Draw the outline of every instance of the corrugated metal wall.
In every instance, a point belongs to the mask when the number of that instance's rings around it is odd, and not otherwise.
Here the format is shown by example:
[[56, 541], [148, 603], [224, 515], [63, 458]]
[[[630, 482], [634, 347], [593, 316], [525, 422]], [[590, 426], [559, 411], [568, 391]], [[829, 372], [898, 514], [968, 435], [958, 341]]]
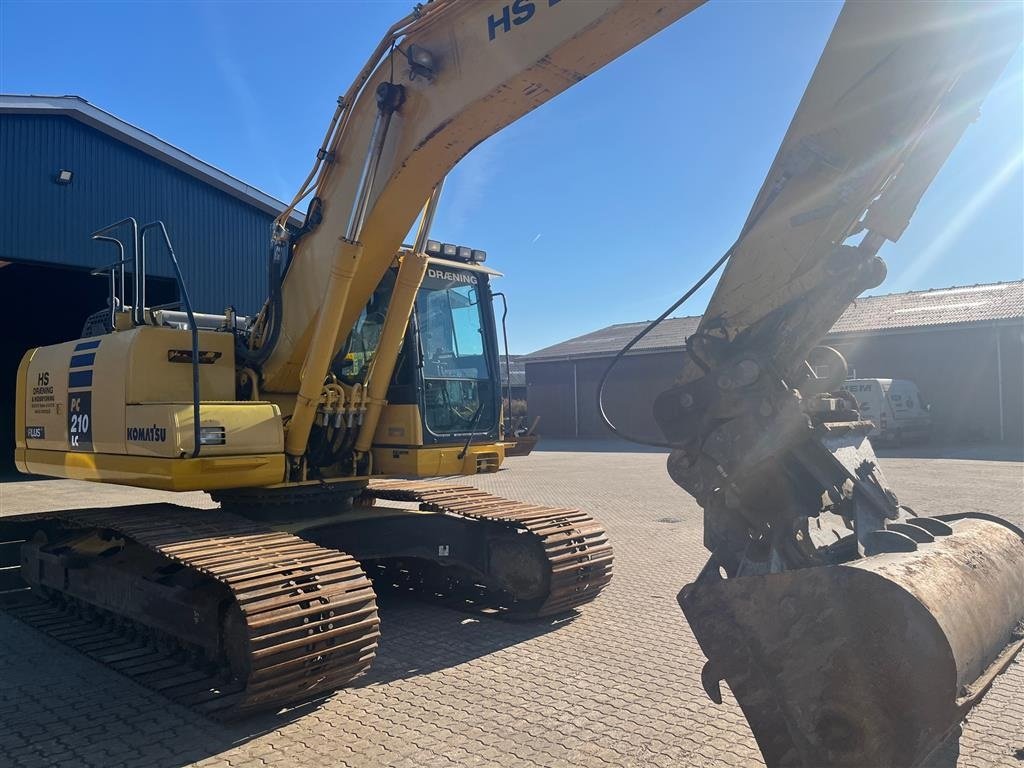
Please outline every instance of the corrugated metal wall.
[[925, 402], [931, 404], [935, 436], [952, 440], [999, 440], [1001, 434], [1005, 441], [1018, 445], [1024, 443], [1024, 381], [1021, 376], [1024, 353], [1024, 324], [1017, 322], [998, 326], [986, 325], [854, 338], [837, 336], [827, 341], [843, 354], [859, 378], [903, 378], [915, 381]]
[[[916, 381], [924, 401], [931, 404], [935, 438], [942, 440], [1002, 440], [1017, 445], [1024, 443], [1024, 382], [1020, 374], [1024, 361], [1024, 322], [1012, 321], [998, 325], [982, 324], [965, 328], [926, 327], [911, 332], [828, 336], [824, 342], [840, 350], [858, 377], [903, 378]], [[537, 431], [551, 437], [607, 437], [611, 434], [602, 423], [596, 407], [597, 385], [611, 357], [570, 360], [526, 361], [529, 418], [542, 417]], [[639, 437], [661, 439], [651, 411], [654, 399], [673, 384], [682, 366], [682, 351], [627, 356], [609, 378], [605, 399], [606, 411], [620, 428]]]
[[[526, 375], [528, 387], [527, 404], [530, 420], [539, 417], [538, 433], [554, 437], [606, 438], [613, 436], [601, 420], [597, 405], [597, 386], [611, 360], [610, 356], [560, 361], [526, 362]], [[683, 351], [625, 356], [609, 377], [604, 394], [605, 410], [612, 421], [622, 432], [641, 439], [659, 441], [664, 439], [653, 417], [654, 398], [674, 383], [683, 365]]]
[[[243, 314], [257, 311], [266, 295], [266, 259], [272, 216], [67, 116], [0, 114], [0, 259], [50, 263], [90, 269], [116, 260], [116, 248], [90, 241], [89, 236], [94, 230], [131, 214], [142, 223], [159, 218], [166, 223], [196, 311], [221, 312], [230, 302]], [[150, 275], [171, 277], [171, 266], [154, 239], [148, 271]], [[58, 185], [54, 180], [59, 169], [71, 170], [74, 175], [70, 185]]]

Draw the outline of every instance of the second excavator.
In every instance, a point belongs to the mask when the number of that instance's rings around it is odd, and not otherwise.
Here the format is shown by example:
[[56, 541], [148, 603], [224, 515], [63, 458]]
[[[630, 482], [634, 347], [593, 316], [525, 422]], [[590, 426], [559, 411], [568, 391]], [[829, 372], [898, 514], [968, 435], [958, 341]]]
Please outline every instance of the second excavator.
[[[553, 616], [590, 602], [611, 580], [612, 548], [601, 526], [583, 511], [504, 500], [456, 483], [416, 480], [496, 470], [503, 458], [491, 276], [481, 251], [429, 240], [444, 177], [475, 145], [698, 7], [699, 2], [436, 0], [393, 25], [340, 101], [310, 175], [276, 225], [269, 251], [270, 296], [256, 317], [196, 314], [182, 285], [183, 312], [145, 306], [145, 248], [156, 239], [176, 259], [163, 226], [126, 220], [96, 233], [130, 254], [111, 267], [111, 309], [105, 333], [27, 352], [18, 373], [16, 462], [23, 472], [176, 491], [207, 490], [221, 506], [210, 511], [163, 504], [31, 514], [1, 519], [3, 571], [15, 577], [12, 612], [183, 703], [231, 716], [288, 705], [343, 685], [371, 664], [379, 633], [374, 588], [395, 586], [450, 603], [519, 618]], [[701, 283], [726, 268], [689, 350], [679, 383], [654, 403], [672, 478], [702, 505], [709, 563], [679, 601], [708, 660], [702, 684], [714, 700], [724, 680], [736, 695], [769, 765], [917, 765], [946, 738], [1024, 643], [1024, 533], [1007, 521], [957, 511], [922, 519], [900, 504], [881, 472], [855, 403], [838, 391], [846, 363], [817, 343], [856, 296], [884, 280], [881, 245], [900, 236], [923, 195], [1019, 43], [1019, 15], [999, 3], [851, 3], [844, 8], [741, 235]], [[303, 225], [289, 226], [289, 215], [308, 199]], [[119, 288], [130, 261], [137, 287]], [[418, 218], [415, 241], [401, 245]]]

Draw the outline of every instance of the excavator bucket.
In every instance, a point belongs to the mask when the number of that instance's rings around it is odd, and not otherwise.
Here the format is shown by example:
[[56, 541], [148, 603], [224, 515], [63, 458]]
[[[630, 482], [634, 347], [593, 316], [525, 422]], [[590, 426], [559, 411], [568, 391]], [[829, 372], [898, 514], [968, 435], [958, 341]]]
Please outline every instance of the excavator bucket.
[[919, 520], [914, 524], [928, 532], [915, 551], [874, 555], [843, 564], [750, 577], [701, 579], [680, 591], [679, 602], [708, 661], [701, 677], [712, 700], [721, 702], [720, 682], [725, 679], [746, 716], [769, 768], [783, 766], [916, 766], [926, 759], [956, 727], [1024, 644], [1024, 533], [1007, 523], [981, 514]]

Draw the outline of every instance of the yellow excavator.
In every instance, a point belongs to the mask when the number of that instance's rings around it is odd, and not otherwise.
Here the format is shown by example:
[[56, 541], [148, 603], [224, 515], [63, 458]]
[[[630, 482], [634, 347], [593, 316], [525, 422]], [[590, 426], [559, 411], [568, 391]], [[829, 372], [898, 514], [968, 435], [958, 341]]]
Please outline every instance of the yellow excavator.
[[[447, 480], [419, 480], [497, 470], [503, 459], [495, 326], [483, 251], [429, 240], [444, 177], [475, 145], [701, 5], [690, 1], [441, 0], [418, 7], [389, 29], [339, 103], [311, 173], [275, 226], [269, 251], [270, 298], [255, 317], [195, 313], [181, 284], [182, 310], [145, 306], [146, 243], [176, 255], [161, 225], [127, 219], [96, 233], [122, 254], [111, 268], [110, 332], [27, 352], [18, 373], [16, 463], [22, 472], [175, 491], [208, 491], [221, 507], [204, 511], [164, 503], [3, 517], [0, 538], [11, 613], [185, 704], [229, 717], [289, 705], [344, 685], [370, 665], [379, 636], [375, 589], [407, 589], [442, 602], [520, 618], [556, 615], [591, 601], [611, 580], [612, 550], [602, 527], [582, 511], [508, 501]], [[725, 267], [675, 385], [654, 403], [672, 478], [702, 504], [709, 562], [679, 602], [708, 660], [701, 682], [715, 701], [725, 680], [736, 695], [769, 765], [917, 765], [947, 736], [1024, 644], [1024, 533], [1007, 521], [961, 511], [925, 519], [900, 504], [881, 472], [854, 401], [840, 391], [846, 363], [818, 342], [858, 294], [883, 282], [882, 244], [900, 237], [920, 199], [1020, 42], [1019, 13], [1000, 3], [871, 3], [845, 6], [740, 236], [698, 285]], [[675, 77], [692, 76], [684, 53], [667, 65]], [[302, 228], [289, 226], [289, 214], [309, 199]], [[415, 241], [401, 244], [419, 219]]]

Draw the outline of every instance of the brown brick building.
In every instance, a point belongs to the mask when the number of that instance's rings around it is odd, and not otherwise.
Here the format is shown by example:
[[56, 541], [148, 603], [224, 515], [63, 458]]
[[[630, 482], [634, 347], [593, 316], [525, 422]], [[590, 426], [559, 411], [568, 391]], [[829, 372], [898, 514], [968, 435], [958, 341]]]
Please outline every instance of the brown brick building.
[[[931, 404], [936, 436], [947, 440], [978, 439], [1024, 443], [1024, 280], [861, 298], [843, 315], [824, 342], [839, 349], [848, 360], [851, 376], [910, 379], [916, 382], [925, 401]], [[550, 437], [608, 437], [596, 408], [597, 383], [614, 355], [647, 323], [617, 324], [540, 350], [525, 357], [530, 417], [541, 416], [539, 432]], [[618, 364], [604, 393], [606, 407], [614, 422], [629, 433], [656, 438], [660, 436], [650, 412], [654, 398], [672, 383], [685, 353], [685, 340], [697, 327], [699, 316], [667, 319]]]

